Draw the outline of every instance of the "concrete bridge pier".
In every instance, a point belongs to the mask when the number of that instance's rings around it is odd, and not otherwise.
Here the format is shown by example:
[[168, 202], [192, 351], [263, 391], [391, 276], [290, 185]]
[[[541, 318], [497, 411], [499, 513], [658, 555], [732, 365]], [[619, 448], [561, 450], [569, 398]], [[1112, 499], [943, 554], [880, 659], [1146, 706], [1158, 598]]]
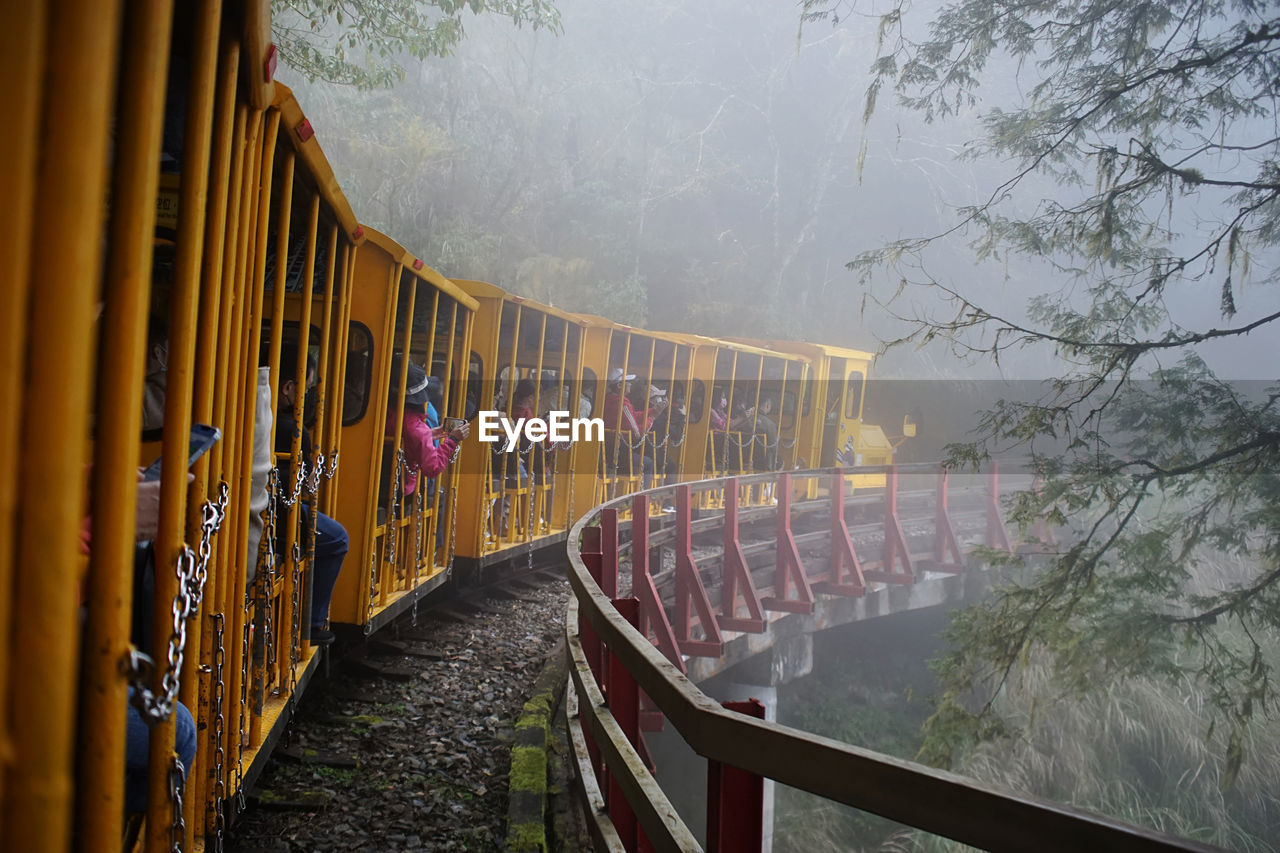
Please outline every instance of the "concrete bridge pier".
[[[778, 686], [810, 673], [813, 667], [813, 634], [799, 634], [779, 639], [774, 646], [699, 686], [708, 696], [720, 702], [756, 699], [764, 705], [766, 721], [777, 722]], [[656, 777], [687, 826], [705, 843], [707, 762], [688, 747], [678, 733], [669, 727], [660, 732], [646, 732], [645, 740], [657, 769]], [[767, 778], [763, 786], [762, 851], [771, 853], [774, 819], [775, 783]]]

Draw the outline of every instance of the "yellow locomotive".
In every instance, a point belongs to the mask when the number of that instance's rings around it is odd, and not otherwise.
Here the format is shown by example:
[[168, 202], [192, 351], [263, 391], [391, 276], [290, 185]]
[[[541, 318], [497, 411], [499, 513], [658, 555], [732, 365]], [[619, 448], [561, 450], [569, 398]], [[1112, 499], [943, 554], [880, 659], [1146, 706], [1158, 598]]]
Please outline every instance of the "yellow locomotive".
[[[349, 544], [328, 612], [331, 622], [372, 632], [433, 590], [563, 541], [573, 520], [602, 500], [646, 486], [756, 470], [890, 461], [893, 449], [880, 430], [860, 420], [870, 354], [813, 344], [723, 340], [638, 329], [528, 301], [489, 283], [447, 280], [390, 237], [359, 225], [293, 93], [275, 81], [267, 0], [189, 3], [60, 0], [14, 5], [0, 39], [4, 113], [0, 319], [0, 576], [0, 849], [102, 851], [126, 835], [126, 734], [134, 713], [148, 716], [139, 845], [146, 850], [216, 846], [232, 802], [261, 766], [320, 661], [316, 630], [303, 616], [314, 592], [318, 517], [338, 520]], [[438, 416], [471, 421], [471, 432], [443, 473], [409, 490], [404, 407], [420, 372], [435, 389]], [[479, 440], [476, 413], [489, 410], [509, 419], [554, 410], [602, 421], [603, 431], [563, 445], [529, 441], [505, 456]], [[214, 426], [221, 437], [191, 462], [193, 423]], [[271, 457], [268, 422], [306, 424]], [[140, 480], [139, 468], [158, 458], [159, 480]], [[149, 641], [133, 628], [149, 622]]]

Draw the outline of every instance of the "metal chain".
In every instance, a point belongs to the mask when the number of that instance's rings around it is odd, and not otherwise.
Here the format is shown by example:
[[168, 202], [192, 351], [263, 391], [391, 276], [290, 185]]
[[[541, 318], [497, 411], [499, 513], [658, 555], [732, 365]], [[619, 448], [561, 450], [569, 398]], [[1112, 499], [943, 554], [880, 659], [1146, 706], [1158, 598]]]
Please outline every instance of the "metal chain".
[[280, 486], [278, 468], [273, 467], [269, 470], [266, 487], [268, 498], [266, 507], [261, 514], [264, 520], [263, 533], [259, 545], [259, 564], [263, 566], [268, 576], [274, 577], [274, 572], [276, 560], [276, 545], [278, 518], [278, 512], [277, 503]]
[[235, 793], [237, 814], [241, 813], [246, 805], [244, 787], [244, 770], [243, 763], [246, 737], [248, 733], [248, 694], [251, 622], [250, 617], [250, 597], [244, 593], [241, 597], [242, 619], [241, 675], [239, 703], [240, 711], [237, 735], [237, 757]]
[[296, 504], [300, 497], [307, 479], [306, 465], [305, 461], [300, 459], [297, 467], [294, 471], [294, 480], [295, 480], [291, 494], [281, 498], [282, 503], [287, 507], [291, 507]]
[[199, 560], [189, 581], [188, 596], [193, 605], [187, 619], [194, 619], [198, 614], [199, 606], [208, 577], [208, 565], [212, 550], [213, 537], [217, 535], [225, 518], [229, 497], [229, 486], [225, 480], [220, 482], [217, 500], [206, 501], [201, 507], [201, 537], [198, 549]]
[[325, 470], [325, 458], [323, 453], [319, 453], [311, 466], [309, 474], [305, 479], [305, 491], [307, 495], [314, 496], [319, 487], [320, 482]]
[[[171, 607], [172, 629], [168, 644], [166, 669], [161, 679], [161, 693], [157, 696], [150, 688], [150, 677], [154, 670], [154, 661], [143, 652], [131, 648], [125, 660], [126, 671], [133, 689], [131, 700], [145, 721], [152, 725], [168, 719], [172, 714], [178, 691], [187, 632], [186, 623], [193, 609], [192, 588], [197, 565], [196, 552], [184, 545], [180, 551], [176, 563], [177, 591]], [[199, 601], [195, 600], [194, 609], [198, 609]]]
[[185, 771], [182, 763], [178, 757], [174, 754], [169, 773], [169, 792], [173, 810], [172, 824], [170, 830], [171, 853], [182, 853], [182, 847], [185, 834], [185, 821], [183, 815], [183, 790], [185, 779]]
[[332, 479], [336, 474], [338, 470], [339, 454], [339, 450], [335, 449], [331, 451], [329, 459], [329, 466], [324, 475], [326, 480]]
[[[422, 562], [423, 550], [423, 535], [429, 525], [425, 523], [425, 508], [424, 504], [425, 478], [420, 475], [415, 492], [414, 504], [415, 503], [414, 513], [417, 521], [414, 528], [415, 558], [411, 575], [416, 580]], [[434, 522], [434, 512], [431, 521]]]
[[213, 723], [212, 742], [214, 746], [214, 797], [215, 853], [222, 853], [225, 839], [225, 825], [224, 806], [226, 795], [224, 738], [225, 734], [224, 700], [225, 696], [224, 670], [225, 664], [225, 613], [220, 612], [213, 614], [214, 639], [213, 706]]

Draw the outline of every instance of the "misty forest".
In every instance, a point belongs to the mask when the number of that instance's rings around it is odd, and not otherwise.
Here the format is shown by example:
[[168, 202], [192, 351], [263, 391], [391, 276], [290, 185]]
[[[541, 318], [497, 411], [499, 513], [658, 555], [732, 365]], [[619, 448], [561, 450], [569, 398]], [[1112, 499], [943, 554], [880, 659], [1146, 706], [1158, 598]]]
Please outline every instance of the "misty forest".
[[[553, 0], [275, 0], [283, 80], [297, 90], [353, 209], [448, 277], [484, 280], [543, 303], [657, 330], [818, 341], [880, 352], [876, 373], [986, 404], [972, 411], [925, 416], [915, 457], [969, 467], [997, 454], [1032, 460], [1040, 487], [1013, 499], [1010, 517], [1025, 530], [1044, 517], [1060, 532], [1053, 553], [1035, 560], [991, 554], [1002, 579], [990, 594], [899, 655], [819, 655], [815, 674], [793, 685], [784, 723], [1227, 848], [1264, 851], [1280, 846], [1280, 723], [1273, 677], [1280, 662], [1280, 425], [1277, 342], [1280, 223], [1280, 3], [1267, 0], [952, 0]], [[775, 849], [932, 849], [943, 842], [790, 791], [779, 792]]]

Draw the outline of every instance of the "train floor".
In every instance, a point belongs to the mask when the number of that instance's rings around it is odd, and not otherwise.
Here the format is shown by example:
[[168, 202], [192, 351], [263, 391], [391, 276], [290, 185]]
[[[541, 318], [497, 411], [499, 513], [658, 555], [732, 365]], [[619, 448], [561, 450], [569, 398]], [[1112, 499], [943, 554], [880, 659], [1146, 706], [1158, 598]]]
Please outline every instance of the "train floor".
[[[502, 850], [507, 833], [509, 760], [516, 720], [549, 656], [560, 647], [569, 588], [561, 573], [543, 570], [513, 581], [402, 617], [387, 630], [339, 655], [307, 691], [290, 732], [248, 794], [248, 808], [235, 822], [224, 848], [235, 853], [259, 853]], [[561, 850], [582, 850], [580, 818], [572, 813], [566, 786], [553, 778], [550, 790], [556, 826], [563, 830], [552, 846]]]

